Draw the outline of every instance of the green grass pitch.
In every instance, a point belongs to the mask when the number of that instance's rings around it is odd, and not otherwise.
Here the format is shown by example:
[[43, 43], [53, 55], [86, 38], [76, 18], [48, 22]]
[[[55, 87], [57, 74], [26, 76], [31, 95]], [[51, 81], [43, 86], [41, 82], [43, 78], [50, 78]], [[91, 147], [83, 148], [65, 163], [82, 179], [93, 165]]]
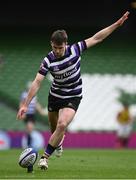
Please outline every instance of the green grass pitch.
[[[0, 179], [136, 179], [136, 150], [124, 150], [96, 149], [65, 149], [62, 157], [58, 158], [53, 155], [52, 156], [49, 161], [49, 167], [47, 171], [42, 171], [37, 168], [37, 163], [39, 159], [36, 161], [34, 168], [34, 173], [30, 174], [26, 173], [26, 168], [21, 168], [18, 164], [18, 160], [19, 156], [22, 151], [21, 149], [14, 149], [10, 150], [0, 151]], [[38, 152], [41, 156], [42, 151]]]

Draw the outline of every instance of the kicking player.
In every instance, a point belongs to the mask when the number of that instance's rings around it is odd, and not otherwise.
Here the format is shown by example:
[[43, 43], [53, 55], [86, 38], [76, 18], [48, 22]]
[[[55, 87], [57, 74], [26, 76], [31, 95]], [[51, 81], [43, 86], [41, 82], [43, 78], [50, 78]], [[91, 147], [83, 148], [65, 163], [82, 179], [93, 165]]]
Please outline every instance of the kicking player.
[[42, 169], [48, 169], [48, 159], [57, 148], [62, 147], [60, 143], [62, 142], [65, 134], [66, 129], [69, 124], [73, 119], [75, 115], [79, 105], [82, 98], [82, 80], [80, 74], [80, 65], [81, 55], [83, 51], [93, 46], [102, 41], [125, 22], [128, 18], [129, 12], [126, 12], [121, 18], [111, 25], [98, 32], [93, 36], [85, 40], [79, 42], [72, 45], [68, 45], [67, 42], [68, 38], [67, 34], [65, 30], [58, 30], [53, 33], [51, 37], [51, 45], [52, 49], [43, 60], [40, 67], [39, 71], [36, 76], [32, 84], [27, 97], [24, 103], [19, 110], [17, 116], [18, 119], [22, 119], [23, 114], [27, 111], [29, 103], [31, 102], [31, 100], [36, 94], [40, 87], [42, 81], [49, 71], [52, 75], [54, 79], [51, 86], [48, 98], [48, 116], [52, 134], [49, 139], [49, 141], [44, 153], [39, 161], [38, 166]]

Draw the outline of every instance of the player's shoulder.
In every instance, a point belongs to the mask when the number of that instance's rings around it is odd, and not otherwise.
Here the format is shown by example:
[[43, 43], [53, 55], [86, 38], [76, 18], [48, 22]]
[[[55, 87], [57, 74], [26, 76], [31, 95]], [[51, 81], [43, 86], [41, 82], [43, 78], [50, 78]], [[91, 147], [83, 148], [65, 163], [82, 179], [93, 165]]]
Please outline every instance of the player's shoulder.
[[55, 55], [54, 55], [53, 51], [51, 51], [44, 57], [43, 61], [46, 62], [50, 63], [55, 59]]
[[54, 51], [50, 51], [47, 55], [48, 60], [51, 62], [56, 58], [53, 52]]
[[71, 46], [78, 49], [81, 51], [85, 50], [86, 48], [87, 50], [87, 46], [85, 40], [81, 40], [81, 41], [76, 42]]

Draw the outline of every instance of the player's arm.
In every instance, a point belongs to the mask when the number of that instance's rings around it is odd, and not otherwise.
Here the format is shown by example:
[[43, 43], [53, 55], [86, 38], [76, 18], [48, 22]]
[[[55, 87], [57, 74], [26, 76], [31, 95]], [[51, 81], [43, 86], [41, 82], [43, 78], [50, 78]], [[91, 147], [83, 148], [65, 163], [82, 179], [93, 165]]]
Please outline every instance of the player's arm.
[[[20, 109], [23, 105], [25, 101], [25, 99], [22, 99], [19, 105], [19, 107]], [[22, 117], [22, 119], [25, 119], [26, 118], [26, 114], [23, 114]]]
[[85, 40], [87, 47], [88, 48], [95, 45], [96, 44], [102, 41], [108, 36], [115, 30], [122, 25], [123, 25], [123, 24], [128, 18], [129, 12], [127, 11], [121, 18], [111, 25], [105, 28], [98, 32], [93, 36]]
[[17, 116], [18, 119], [22, 119], [23, 115], [27, 112], [27, 109], [33, 97], [35, 96], [39, 89], [42, 81], [44, 78], [44, 76], [39, 73], [37, 73], [36, 77], [32, 83], [32, 84], [29, 90], [27, 97], [26, 96], [25, 100], [19, 110]]
[[19, 105], [19, 108], [22, 107], [23, 103], [24, 105], [25, 99], [21, 100], [21, 101]]

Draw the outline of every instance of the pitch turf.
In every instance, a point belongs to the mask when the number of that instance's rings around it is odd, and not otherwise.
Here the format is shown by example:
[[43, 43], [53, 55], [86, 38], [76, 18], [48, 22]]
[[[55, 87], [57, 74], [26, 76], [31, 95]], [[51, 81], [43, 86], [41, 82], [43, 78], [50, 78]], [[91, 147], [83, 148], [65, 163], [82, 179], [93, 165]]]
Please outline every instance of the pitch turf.
[[[37, 161], [34, 167], [34, 174], [27, 174], [26, 169], [22, 168], [18, 165], [18, 157], [22, 150], [20, 149], [11, 149], [13, 150], [0, 151], [0, 179], [136, 179], [136, 150], [112, 150], [78, 149], [65, 149], [62, 158], [57, 158], [54, 156], [51, 157], [49, 161], [49, 169], [45, 172], [37, 168]], [[42, 153], [40, 151], [40, 156]]]

